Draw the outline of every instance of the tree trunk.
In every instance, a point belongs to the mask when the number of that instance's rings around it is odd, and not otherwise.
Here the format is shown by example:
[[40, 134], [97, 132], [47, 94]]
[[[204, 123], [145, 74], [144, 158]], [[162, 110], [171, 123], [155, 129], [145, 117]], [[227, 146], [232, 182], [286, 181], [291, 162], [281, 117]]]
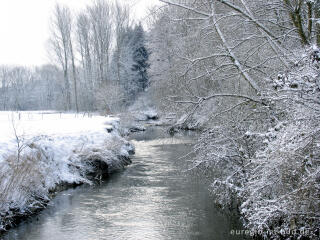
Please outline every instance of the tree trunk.
[[303, 27], [302, 18], [301, 14], [302, 14], [301, 10], [302, 0], [299, 0], [298, 5], [299, 6], [295, 6], [295, 7], [291, 5], [290, 0], [284, 0], [285, 5], [286, 5], [289, 10], [289, 15], [293, 24], [296, 28], [302, 44], [304, 45], [308, 45], [309, 43], [308, 39], [306, 35]]
[[317, 0], [315, 4], [314, 3], [315, 8], [314, 6], [314, 11], [316, 22], [315, 20], [316, 27], [315, 25], [316, 39], [316, 43], [317, 47], [320, 47], [320, 25], [319, 21], [320, 17], [320, 1], [318, 0]]
[[74, 57], [72, 43], [70, 38], [70, 49], [72, 65], [73, 76], [74, 86], [75, 103], [76, 107], [76, 111], [79, 112], [78, 98], [77, 83], [76, 71]]
[[69, 110], [71, 109], [71, 101], [70, 90], [70, 86], [68, 76], [68, 59], [66, 50], [64, 50], [64, 55], [65, 61], [63, 69], [64, 73], [65, 88], [66, 94], [66, 109]]

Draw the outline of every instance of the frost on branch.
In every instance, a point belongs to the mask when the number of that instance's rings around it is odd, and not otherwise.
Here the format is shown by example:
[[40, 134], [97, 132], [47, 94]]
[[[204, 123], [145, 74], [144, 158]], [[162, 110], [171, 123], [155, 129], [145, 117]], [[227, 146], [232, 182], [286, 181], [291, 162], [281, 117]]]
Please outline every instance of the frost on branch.
[[[197, 156], [194, 162], [196, 168], [211, 180], [211, 190], [218, 204], [223, 207], [232, 207], [236, 203], [245, 220], [245, 224], [248, 229], [278, 231], [299, 230], [306, 229], [311, 231], [310, 237], [314, 238], [320, 223], [320, 142], [320, 92], [318, 63], [314, 62], [312, 57], [313, 51], [308, 50], [299, 61], [291, 70], [280, 74], [274, 80], [273, 89], [261, 93], [260, 99], [266, 103], [267, 107], [258, 106], [247, 109], [241, 108], [235, 109], [230, 114], [234, 119], [228, 122], [220, 120], [220, 124], [207, 130], [201, 137], [196, 147]], [[278, 238], [281, 236], [274, 233], [273, 238]], [[259, 117], [262, 112], [264, 118]]]

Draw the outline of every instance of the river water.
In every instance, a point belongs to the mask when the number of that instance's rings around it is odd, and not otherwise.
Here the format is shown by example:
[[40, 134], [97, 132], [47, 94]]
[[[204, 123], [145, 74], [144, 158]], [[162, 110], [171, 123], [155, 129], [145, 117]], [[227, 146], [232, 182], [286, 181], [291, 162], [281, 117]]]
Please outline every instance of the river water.
[[135, 134], [131, 137], [136, 149], [136, 153], [133, 157], [133, 164], [127, 167], [123, 172], [115, 173], [106, 181], [100, 185], [92, 186], [83, 186], [62, 192], [55, 197], [48, 208], [43, 211], [37, 216], [31, 218], [6, 234], [3, 240], [76, 240], [133, 239], [138, 240], [142, 239], [165, 240], [212, 239], [216, 240], [241, 239], [241, 237], [230, 235], [230, 230], [241, 228], [237, 219], [217, 210], [213, 205], [213, 201], [204, 183], [196, 175], [187, 170], [190, 163], [187, 155], [192, 147], [195, 137], [190, 134], [171, 137], [159, 128], [151, 128], [145, 132]]

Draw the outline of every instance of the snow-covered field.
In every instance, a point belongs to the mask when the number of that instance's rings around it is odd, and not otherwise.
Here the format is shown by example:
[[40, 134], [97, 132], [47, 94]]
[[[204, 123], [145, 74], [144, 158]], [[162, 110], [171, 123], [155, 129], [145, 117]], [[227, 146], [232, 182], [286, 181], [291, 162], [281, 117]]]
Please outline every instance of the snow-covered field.
[[[56, 146], [68, 152], [73, 151], [75, 146], [84, 143], [88, 144], [90, 143], [99, 144], [104, 141], [107, 135], [105, 130], [106, 128], [118, 125], [119, 119], [115, 118], [98, 116], [88, 117], [87, 115], [62, 113], [48, 112], [0, 112], [0, 162], [9, 154], [17, 151], [17, 142], [16, 135], [22, 140], [26, 142], [33, 141], [35, 137], [45, 136], [54, 139]], [[88, 139], [94, 137], [94, 142], [87, 141]]]
[[90, 116], [82, 114], [50, 112], [0, 112], [0, 227], [6, 224], [4, 220], [13, 208], [15, 212], [29, 211], [39, 199], [48, 199], [48, 193], [60, 184], [91, 183], [88, 173], [95, 174], [92, 163], [97, 160], [105, 162], [108, 166], [108, 171], [121, 168], [125, 165], [132, 146], [120, 136], [118, 131], [119, 119], [114, 117]]

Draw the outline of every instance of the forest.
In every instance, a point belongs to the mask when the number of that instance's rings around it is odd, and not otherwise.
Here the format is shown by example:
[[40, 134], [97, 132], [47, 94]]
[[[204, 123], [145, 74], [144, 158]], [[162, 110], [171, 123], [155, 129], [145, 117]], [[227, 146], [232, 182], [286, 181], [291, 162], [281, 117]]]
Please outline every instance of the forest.
[[31, 68], [20, 66], [1, 66], [1, 95], [0, 100], [1, 110], [38, 110], [91, 111], [102, 111], [115, 112], [133, 102], [139, 92], [143, 92], [148, 85], [147, 70], [148, 66], [148, 52], [146, 48], [146, 37], [142, 25], [131, 20], [128, 7], [118, 4], [110, 4], [105, 1], [97, 1], [75, 16], [67, 6], [56, 5], [53, 13], [50, 27], [51, 35], [47, 43], [47, 49], [51, 60], [51, 64]]
[[85, 112], [124, 113], [134, 105], [143, 105], [142, 100], [147, 98], [162, 119], [174, 119], [167, 130], [172, 133], [189, 130], [198, 132], [199, 136], [192, 152], [195, 156], [189, 169], [207, 181], [209, 190], [212, 195], [212, 203], [224, 209], [236, 209], [240, 213], [245, 228], [255, 232], [262, 231], [267, 239], [315, 239], [319, 238], [320, 213], [320, 0], [158, 0], [163, 4], [152, 9], [144, 23], [134, 21], [127, 5], [109, 3], [104, 0], [96, 0], [80, 13], [75, 14], [67, 6], [57, 5], [52, 15], [51, 35], [47, 46], [52, 60], [50, 64], [33, 68], [17, 66], [0, 66], [0, 109], [4, 111], [51, 110]]

